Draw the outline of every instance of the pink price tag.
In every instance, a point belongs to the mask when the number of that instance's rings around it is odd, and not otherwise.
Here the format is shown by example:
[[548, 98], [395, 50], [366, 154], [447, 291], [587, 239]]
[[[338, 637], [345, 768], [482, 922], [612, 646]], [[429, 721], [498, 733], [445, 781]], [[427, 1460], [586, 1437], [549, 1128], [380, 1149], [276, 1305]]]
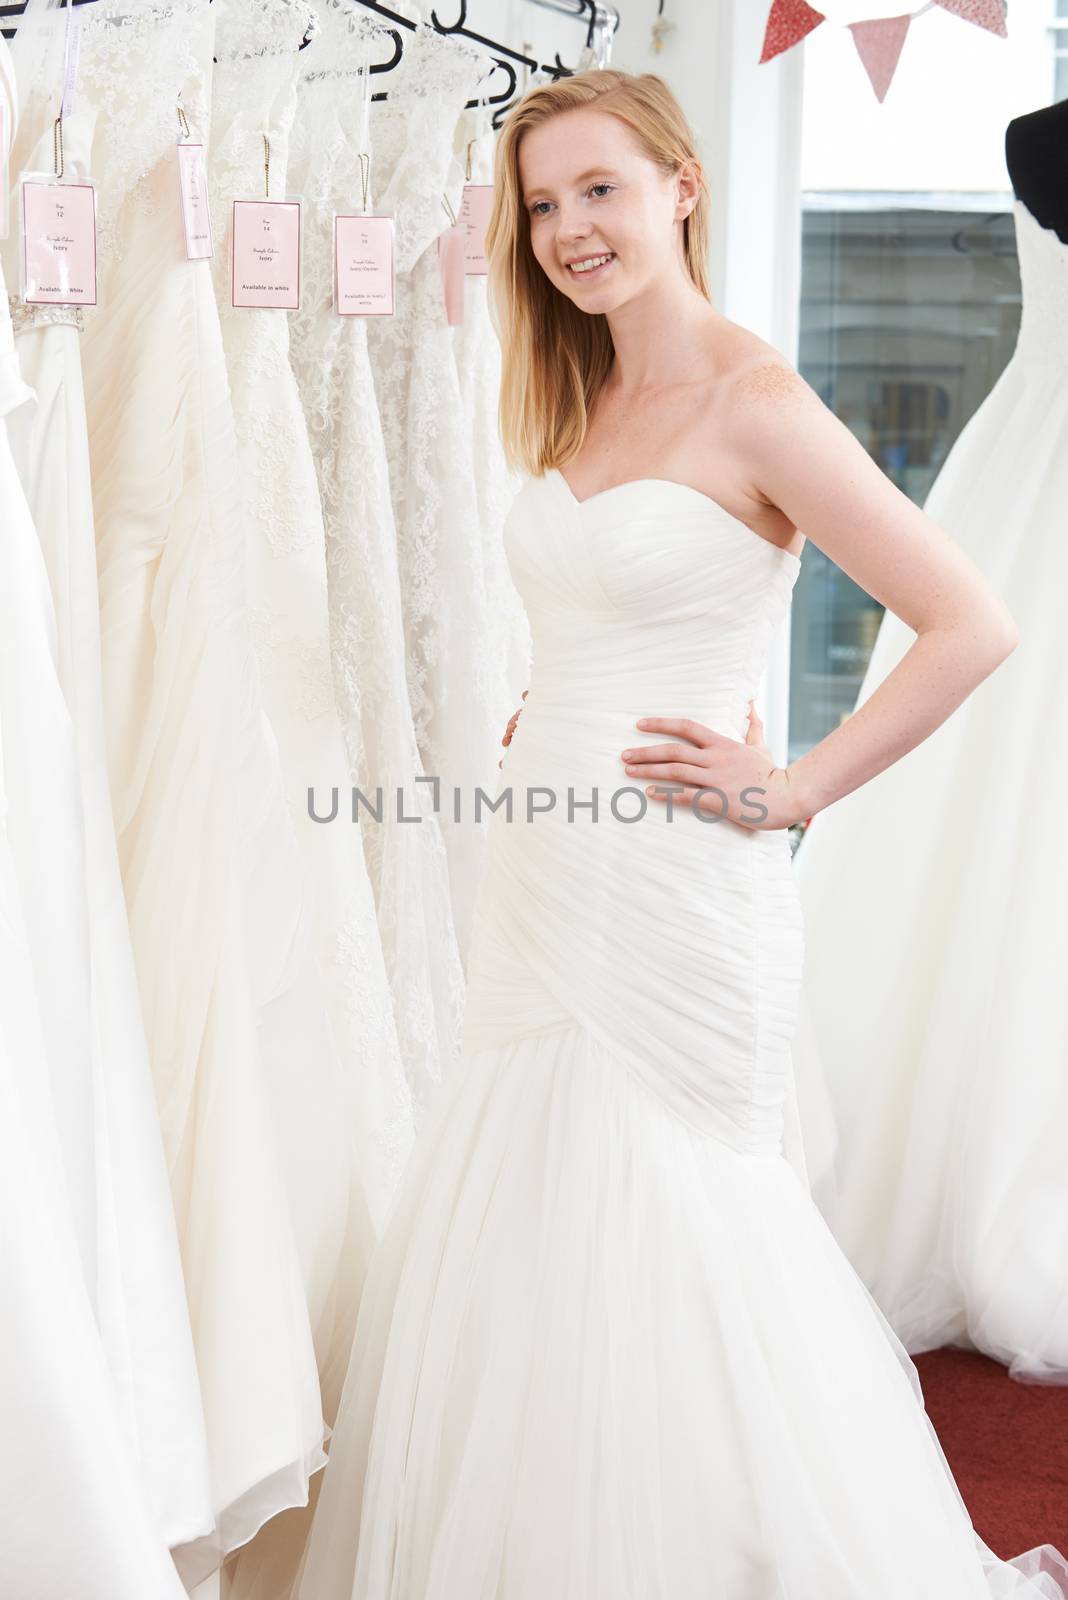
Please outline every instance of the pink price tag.
[[23, 298], [26, 303], [91, 306], [97, 304], [97, 268], [95, 191], [92, 183], [63, 183], [25, 178], [21, 184]]
[[177, 146], [177, 161], [187, 260], [211, 259], [214, 255], [209, 206], [204, 148], [202, 144], [181, 142]]
[[466, 229], [460, 221], [437, 237], [437, 245], [447, 322], [451, 326], [461, 325], [464, 319], [465, 281], [465, 251]]
[[492, 185], [466, 183], [463, 189], [459, 220], [466, 230], [465, 255], [465, 271], [467, 275], [487, 275], [488, 267], [485, 255], [485, 240], [486, 230], [492, 208], [494, 189]]
[[232, 305], [236, 308], [266, 308], [295, 310], [300, 308], [300, 271], [301, 207], [299, 201], [235, 200], [233, 204], [232, 251]]
[[335, 215], [335, 309], [340, 316], [392, 316], [395, 311], [394, 280], [394, 220], [391, 214]]

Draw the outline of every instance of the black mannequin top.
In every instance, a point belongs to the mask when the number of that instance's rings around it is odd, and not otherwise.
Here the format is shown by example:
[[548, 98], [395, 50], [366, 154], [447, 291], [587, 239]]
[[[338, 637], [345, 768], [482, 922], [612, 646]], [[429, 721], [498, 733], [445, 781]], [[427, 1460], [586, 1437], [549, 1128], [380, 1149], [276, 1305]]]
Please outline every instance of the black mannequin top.
[[1014, 191], [1039, 224], [1054, 231], [1063, 242], [1068, 244], [1068, 99], [1012, 120], [1006, 131], [1006, 160]]

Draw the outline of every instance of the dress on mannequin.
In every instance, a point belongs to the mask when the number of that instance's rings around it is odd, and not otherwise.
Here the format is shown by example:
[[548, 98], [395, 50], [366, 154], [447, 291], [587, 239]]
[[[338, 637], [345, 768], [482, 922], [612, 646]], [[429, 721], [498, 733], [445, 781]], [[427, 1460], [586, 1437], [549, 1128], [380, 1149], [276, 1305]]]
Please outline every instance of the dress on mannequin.
[[[1024, 1381], [1068, 1383], [1068, 1182], [1061, 1131], [1068, 1123], [1067, 902], [1056, 870], [1068, 761], [1063, 708], [1068, 684], [1060, 605], [1068, 574], [1063, 508], [1068, 502], [1068, 246], [1017, 200], [1014, 211], [1023, 287], [1023, 317], [1016, 351], [987, 399], [960, 434], [928, 498], [925, 509], [972, 558], [1009, 605], [1021, 637], [1014, 654], [933, 735], [886, 771], [815, 818], [796, 857], [809, 949], [804, 997], [811, 1020], [797, 1061], [800, 1080], [826, 1089], [835, 1131], [812, 1184], [835, 1234], [904, 1343], [913, 1354], [952, 1343], [984, 1351]], [[916, 635], [898, 617], [885, 613], [857, 703], [864, 703], [903, 657]]]
[[[625, 777], [620, 757], [640, 718], [666, 706], [738, 741], [801, 563], [694, 489], [655, 478], [624, 483], [579, 502], [558, 471], [524, 484], [506, 522], [507, 556], [531, 621], [535, 649], [530, 694], [503, 763], [515, 810], [494, 813], [470, 961], [465, 1058], [415, 1149], [395, 1212], [368, 1275], [350, 1368], [298, 1593], [301, 1600], [445, 1600], [487, 1594], [499, 1600], [647, 1600], [648, 1595], [725, 1600], [904, 1600], [1068, 1600], [1068, 1563], [1048, 1544], [1004, 1563], [976, 1535], [926, 1413], [914, 1367], [835, 1241], [782, 1147], [804, 940], [787, 831], [761, 831], [653, 803]], [[558, 805], [525, 822], [524, 794], [542, 786], [599, 800], [598, 820]]]

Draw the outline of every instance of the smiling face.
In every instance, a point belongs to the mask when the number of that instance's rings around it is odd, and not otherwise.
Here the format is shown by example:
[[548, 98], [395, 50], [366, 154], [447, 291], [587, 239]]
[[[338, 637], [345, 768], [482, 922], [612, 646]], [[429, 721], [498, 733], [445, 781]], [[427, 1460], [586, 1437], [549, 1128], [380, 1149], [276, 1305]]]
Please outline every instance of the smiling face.
[[583, 107], [561, 112], [524, 132], [517, 155], [522, 201], [529, 218], [531, 248], [538, 263], [551, 282], [587, 313], [611, 312], [669, 273], [686, 274], [683, 246], [683, 220], [693, 208], [699, 194], [693, 173], [684, 166], [667, 177], [647, 154], [631, 128], [609, 112]]

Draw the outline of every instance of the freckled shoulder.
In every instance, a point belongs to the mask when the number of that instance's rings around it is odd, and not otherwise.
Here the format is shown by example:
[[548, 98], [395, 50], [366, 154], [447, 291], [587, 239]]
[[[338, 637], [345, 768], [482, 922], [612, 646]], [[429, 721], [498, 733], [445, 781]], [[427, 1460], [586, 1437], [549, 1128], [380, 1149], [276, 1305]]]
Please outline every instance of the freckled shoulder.
[[801, 427], [806, 427], [813, 418], [813, 407], [821, 407], [819, 397], [803, 377], [776, 351], [771, 358], [765, 356], [748, 363], [732, 376], [724, 410], [725, 435], [733, 449], [747, 453], [754, 447], [762, 451], [771, 448]]
[[781, 360], [763, 360], [747, 365], [739, 370], [731, 382], [731, 402], [733, 406], [741, 408], [801, 401], [810, 397], [814, 394], [809, 384], [787, 361]]

